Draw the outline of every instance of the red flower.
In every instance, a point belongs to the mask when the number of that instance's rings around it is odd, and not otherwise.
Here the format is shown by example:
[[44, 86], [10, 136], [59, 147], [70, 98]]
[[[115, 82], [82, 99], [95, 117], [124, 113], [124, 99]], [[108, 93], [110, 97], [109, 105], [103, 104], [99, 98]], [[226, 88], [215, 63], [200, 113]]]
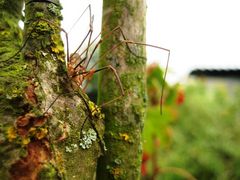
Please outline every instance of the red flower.
[[185, 97], [184, 92], [183, 90], [179, 90], [177, 94], [176, 103], [177, 105], [181, 105], [184, 101]]
[[150, 158], [149, 154], [145, 152], [144, 151], [142, 157], [141, 172], [142, 176], [146, 176], [147, 174], [147, 162]]

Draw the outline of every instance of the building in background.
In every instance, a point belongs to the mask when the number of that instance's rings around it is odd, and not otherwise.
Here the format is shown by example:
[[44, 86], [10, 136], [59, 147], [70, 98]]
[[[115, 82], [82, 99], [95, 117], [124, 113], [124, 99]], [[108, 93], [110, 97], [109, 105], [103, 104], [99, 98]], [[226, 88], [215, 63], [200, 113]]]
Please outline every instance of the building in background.
[[203, 82], [210, 88], [218, 86], [225, 86], [231, 95], [236, 88], [240, 88], [240, 69], [194, 69], [196, 70], [192, 70], [189, 75], [190, 79], [192, 79], [199, 80]]

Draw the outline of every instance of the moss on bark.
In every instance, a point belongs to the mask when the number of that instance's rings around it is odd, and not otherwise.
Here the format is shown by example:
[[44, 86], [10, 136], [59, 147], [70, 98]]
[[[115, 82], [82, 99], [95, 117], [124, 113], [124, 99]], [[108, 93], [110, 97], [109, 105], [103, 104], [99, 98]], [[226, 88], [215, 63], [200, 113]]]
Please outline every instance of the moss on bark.
[[[93, 179], [95, 175], [97, 159], [101, 153], [101, 143], [103, 131], [103, 119], [101, 114], [97, 107], [91, 103], [86, 95], [80, 90], [73, 89], [65, 67], [63, 45], [60, 36], [61, 7], [51, 3], [45, 2], [31, 2], [26, 5], [25, 10], [25, 23], [23, 39], [24, 45], [21, 57], [19, 54], [11, 58], [10, 57], [18, 50], [21, 39], [20, 35], [15, 37], [9, 29], [0, 32], [11, 34], [3, 37], [5, 41], [11, 48], [5, 51], [1, 51], [0, 95], [0, 104], [3, 108], [0, 111], [0, 148], [1, 158], [0, 176], [9, 179], [73, 179]], [[15, 28], [20, 16], [12, 15], [12, 10], [5, 12], [1, 24], [7, 23], [10, 29]], [[8, 22], [9, 17], [13, 18], [17, 17], [18, 19]], [[16, 32], [22, 32], [17, 27]], [[18, 10], [21, 15], [21, 7]], [[17, 42], [15, 46], [14, 38]]]
[[[105, 125], [106, 129], [104, 139], [106, 143], [107, 149], [106, 155], [100, 159], [98, 166], [98, 179], [140, 179], [140, 170], [142, 149], [141, 142], [141, 134], [145, 115], [146, 99], [145, 65], [145, 59], [137, 57], [128, 51], [124, 43], [123, 45], [108, 54], [101, 64], [103, 66], [110, 64], [115, 67], [120, 78], [126, 94], [121, 98], [104, 108], [104, 112], [106, 116], [106, 121]], [[139, 42], [145, 42], [145, 12], [146, 6], [145, 1], [139, 0], [134, 1], [130, 0], [117, 1], [111, 0], [105, 0], [103, 4], [103, 10], [102, 31], [106, 32], [110, 31], [116, 27], [120, 26], [128, 39]], [[99, 104], [114, 99], [120, 95], [120, 90], [113, 78], [113, 74], [110, 72], [105, 72], [100, 74], [99, 87]], [[119, 39], [122, 39], [120, 32], [116, 32], [108, 40], [104, 40], [101, 46], [101, 54], [102, 54], [120, 42]], [[134, 46], [130, 46], [131, 50], [138, 56], [145, 56], [145, 47]]]

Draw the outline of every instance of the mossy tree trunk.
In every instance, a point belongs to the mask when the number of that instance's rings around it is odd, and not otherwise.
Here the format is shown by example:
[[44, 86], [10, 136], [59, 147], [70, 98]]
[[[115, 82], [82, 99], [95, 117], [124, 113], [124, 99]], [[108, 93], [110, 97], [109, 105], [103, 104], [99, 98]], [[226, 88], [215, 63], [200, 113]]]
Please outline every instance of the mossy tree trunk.
[[[21, 17], [21, 13], [23, 1], [4, 0], [0, 4], [1, 12], [0, 31], [1, 35], [0, 64], [0, 147], [0, 175], [1, 179], [88, 179], [94, 179], [96, 173], [97, 159], [101, 153], [101, 139], [103, 132], [103, 117], [96, 107], [80, 89], [73, 88], [72, 83], [67, 74], [67, 68], [65, 67], [63, 45], [60, 36], [61, 7], [58, 0], [52, 1], [55, 3], [50, 3], [50, 1], [26, 1], [25, 6], [25, 20], [23, 40], [21, 38], [21, 31], [17, 24]], [[25, 48], [17, 55], [9, 59], [14, 53], [18, 51], [20, 42], [23, 42]]]
[[[115, 67], [120, 78], [125, 92], [125, 96], [120, 98], [107, 106], [103, 108], [106, 117], [105, 124], [105, 133], [104, 138], [107, 149], [106, 155], [101, 158], [98, 167], [98, 179], [140, 179], [140, 171], [142, 150], [141, 141], [141, 134], [145, 115], [146, 99], [145, 65], [145, 58], [140, 58], [136, 56], [145, 56], [145, 47], [134, 46], [130, 46], [134, 54], [129, 52], [124, 43], [121, 46], [108, 53], [105, 59], [101, 61], [101, 65], [105, 66], [110, 64]], [[144, 0], [124, 0], [120, 1], [108, 0], [104, 0], [103, 5], [102, 32], [105, 33], [119, 26], [120, 26], [128, 39], [138, 42], [145, 42], [145, 17], [146, 5]], [[112, 72], [105, 72], [100, 73], [99, 90], [99, 104], [110, 101], [120, 95], [120, 89], [113, 78], [114, 76]], [[101, 46], [101, 54], [103, 54], [109, 49], [118, 44], [120, 39], [123, 40], [120, 31], [116, 31], [108, 40], [104, 40]]]

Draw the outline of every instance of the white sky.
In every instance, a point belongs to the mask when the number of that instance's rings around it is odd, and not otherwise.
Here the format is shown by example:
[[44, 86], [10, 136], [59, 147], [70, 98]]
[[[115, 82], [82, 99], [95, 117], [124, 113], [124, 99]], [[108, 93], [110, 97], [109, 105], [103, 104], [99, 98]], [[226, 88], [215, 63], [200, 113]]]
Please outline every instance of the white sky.
[[[157, 45], [171, 50], [170, 64], [169, 67], [168, 80], [172, 82], [183, 79], [192, 68], [240, 68], [240, 12], [240, 0], [147, 0], [147, 43]], [[71, 26], [89, 4], [91, 4], [94, 17], [94, 29], [95, 35], [100, 32], [102, 4], [100, 0], [79, 0], [75, 1], [65, 0], [60, 0], [64, 8], [63, 13], [64, 18], [63, 25], [64, 29], [69, 30]], [[83, 18], [70, 34], [70, 43], [71, 47], [77, 46], [83, 37], [78, 34], [86, 34], [88, 26], [88, 14], [85, 14], [85, 20]], [[156, 52], [156, 50], [152, 51], [148, 50], [148, 61], [160, 63], [160, 65], [165, 66], [167, 57], [167, 53], [163, 51]]]

